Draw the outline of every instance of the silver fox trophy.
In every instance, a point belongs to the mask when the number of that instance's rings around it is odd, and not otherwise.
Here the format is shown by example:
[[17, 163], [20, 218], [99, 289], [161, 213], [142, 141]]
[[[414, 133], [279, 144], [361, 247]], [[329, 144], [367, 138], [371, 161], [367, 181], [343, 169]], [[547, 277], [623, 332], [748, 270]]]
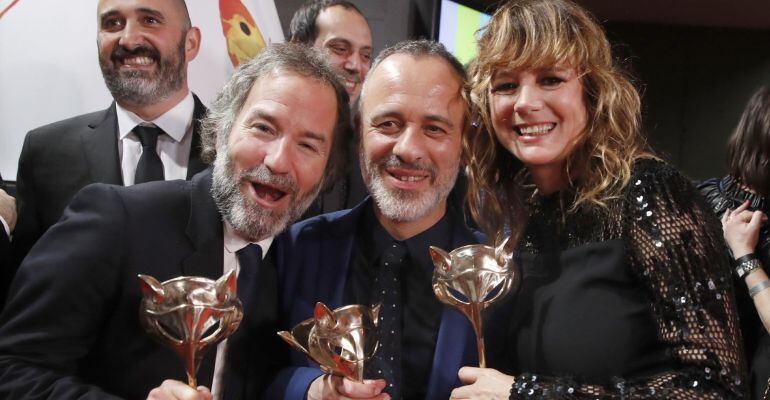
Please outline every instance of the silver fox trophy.
[[147, 332], [160, 342], [171, 347], [183, 361], [187, 376], [189, 387], [197, 388], [196, 374], [203, 356], [208, 349], [233, 333], [238, 327], [243, 317], [242, 306], [237, 296], [235, 272], [231, 271], [215, 281], [200, 277], [178, 277], [161, 283], [151, 276], [138, 274], [143, 297], [140, 306], [140, 321]]
[[517, 287], [520, 279], [519, 271], [512, 259], [512, 252], [507, 247], [508, 239], [495, 248], [484, 245], [466, 245], [453, 250], [449, 253], [434, 246], [430, 247], [431, 258], [435, 266], [432, 283], [434, 294], [442, 302], [456, 308], [469, 319], [476, 335], [479, 366], [484, 368], [486, 364], [481, 312], [491, 304], [501, 299]]
[[315, 307], [314, 316], [296, 325], [290, 332], [284, 331], [278, 332], [279, 336], [291, 346], [304, 353], [312, 360], [319, 365], [322, 371], [333, 375], [342, 376], [358, 382], [363, 381], [364, 365], [366, 361], [370, 359], [377, 350], [379, 342], [376, 334], [380, 305], [370, 308], [360, 305], [349, 305], [338, 308], [333, 311], [322, 303], [318, 302]]

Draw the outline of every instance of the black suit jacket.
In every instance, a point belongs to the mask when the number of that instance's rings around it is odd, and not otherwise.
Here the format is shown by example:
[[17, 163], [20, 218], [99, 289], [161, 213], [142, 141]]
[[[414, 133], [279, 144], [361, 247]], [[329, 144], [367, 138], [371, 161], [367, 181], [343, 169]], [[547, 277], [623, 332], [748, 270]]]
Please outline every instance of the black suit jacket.
[[[190, 180], [156, 182], [128, 187], [98, 184], [88, 186], [75, 196], [59, 222], [46, 232], [24, 261], [11, 287], [7, 305], [0, 317], [0, 399], [63, 399], [146, 398], [148, 392], [168, 378], [186, 381], [182, 362], [170, 349], [152, 340], [141, 327], [138, 315], [141, 295], [136, 274], [147, 274], [163, 281], [182, 275], [218, 278], [223, 274], [223, 232], [221, 218], [210, 194], [211, 174], [208, 169]], [[250, 393], [259, 393], [257, 378], [266, 377], [268, 368], [275, 370], [278, 358], [271, 355], [272, 349], [289, 351], [275, 336], [277, 305], [277, 279], [273, 267], [272, 280], [260, 278], [261, 299], [273, 297], [273, 304], [260, 304], [264, 337], [271, 339], [262, 355], [265, 363], [256, 365]], [[215, 353], [213, 347], [205, 357], [198, 373], [199, 384], [211, 387]], [[268, 340], [255, 336], [255, 341]]]
[[[0, 268], [5, 266], [4, 262], [8, 256], [9, 252], [10, 243], [10, 239], [6, 233], [4, 229], [0, 229]], [[0, 176], [0, 190], [7, 190], [5, 184], [1, 175]], [[4, 293], [0, 291], [0, 294]]]
[[[79, 190], [91, 183], [123, 184], [118, 149], [116, 106], [114, 102], [108, 109], [78, 116], [41, 127], [31, 131], [26, 135], [19, 161], [17, 179], [19, 214], [13, 242], [14, 257], [17, 265], [46, 230], [59, 220], [65, 207]], [[187, 179], [206, 168], [200, 159], [200, 120], [205, 116], [206, 108], [194, 95], [193, 135], [187, 174]]]
[[[11, 252], [11, 245], [10, 238], [6, 233], [4, 229], [0, 227], [0, 310], [2, 310], [7, 292], [8, 287], [15, 271], [15, 267], [13, 267]], [[0, 189], [7, 190], [1, 175], [0, 177]]]
[[[0, 229], [0, 309], [2, 309], [3, 300], [6, 294], [6, 284], [10, 278], [9, 275], [10, 264], [9, 260], [10, 256], [10, 237], [6, 234], [5, 229]], [[1, 175], [0, 174], [0, 189], [7, 190]]]

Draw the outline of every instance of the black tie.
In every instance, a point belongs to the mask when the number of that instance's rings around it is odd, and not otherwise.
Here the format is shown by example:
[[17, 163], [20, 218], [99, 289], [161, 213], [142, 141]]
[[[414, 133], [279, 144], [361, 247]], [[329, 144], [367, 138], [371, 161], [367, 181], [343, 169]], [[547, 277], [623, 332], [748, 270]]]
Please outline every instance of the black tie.
[[142, 147], [142, 153], [138, 162], [136, 170], [134, 183], [136, 184], [153, 181], [164, 180], [164, 174], [163, 165], [157, 153], [156, 147], [158, 136], [164, 134], [163, 130], [155, 126], [145, 126], [139, 125], [132, 130], [140, 140]]
[[240, 326], [228, 339], [225, 374], [223, 378], [224, 382], [224, 399], [229, 400], [244, 399], [247, 381], [249, 377], [251, 347], [260, 343], [254, 343], [255, 335], [253, 325], [255, 321], [254, 317], [257, 305], [258, 277], [262, 256], [262, 250], [260, 246], [252, 243], [236, 252], [240, 266], [240, 270], [237, 280], [237, 290], [238, 296], [242, 303], [244, 316]]
[[384, 379], [388, 382], [385, 390], [392, 399], [399, 399], [401, 387], [401, 332], [402, 328], [401, 289], [400, 272], [407, 254], [407, 248], [403, 242], [394, 241], [382, 254], [373, 286], [374, 291], [373, 306], [381, 302], [379, 332], [380, 347], [372, 361], [367, 368], [371, 376]]

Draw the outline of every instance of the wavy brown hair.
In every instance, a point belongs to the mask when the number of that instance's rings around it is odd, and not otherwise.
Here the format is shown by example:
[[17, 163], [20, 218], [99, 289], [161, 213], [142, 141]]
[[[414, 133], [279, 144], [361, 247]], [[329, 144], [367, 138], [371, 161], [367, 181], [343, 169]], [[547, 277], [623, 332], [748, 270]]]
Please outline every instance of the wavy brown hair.
[[740, 183], [750, 188], [765, 197], [770, 196], [770, 90], [766, 87], [761, 87], [751, 98], [745, 108], [738, 124], [727, 145], [728, 159], [728, 167], [730, 175]]
[[511, 0], [501, 5], [494, 14], [478, 42], [478, 55], [469, 68], [477, 129], [465, 136], [464, 149], [469, 177], [468, 204], [473, 217], [485, 231], [498, 241], [509, 233], [517, 240], [526, 224], [526, 191], [521, 184], [527, 177], [525, 166], [498, 142], [492, 127], [490, 112], [490, 84], [495, 72], [504, 70], [543, 69], [565, 64], [576, 68], [583, 86], [587, 117], [586, 128], [578, 137], [566, 159], [566, 176], [577, 197], [572, 210], [583, 204], [592, 204], [604, 207], [607, 200], [617, 197], [630, 179], [633, 161], [638, 157], [652, 156], [640, 131], [640, 96], [631, 81], [613, 60], [609, 43], [602, 28], [587, 11], [567, 0]]

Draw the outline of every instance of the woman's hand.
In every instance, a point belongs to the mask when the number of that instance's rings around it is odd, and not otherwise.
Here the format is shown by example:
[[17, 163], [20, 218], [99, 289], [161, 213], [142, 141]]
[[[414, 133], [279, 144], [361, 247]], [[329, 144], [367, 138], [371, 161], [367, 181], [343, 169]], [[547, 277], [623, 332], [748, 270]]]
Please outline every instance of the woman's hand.
[[454, 389], [451, 394], [450, 399], [472, 399], [507, 400], [510, 395], [510, 391], [515, 379], [513, 376], [506, 375], [494, 369], [486, 368], [463, 367], [459, 371], [458, 375], [461, 381], [465, 386]]
[[761, 223], [768, 218], [760, 211], [748, 211], [748, 200], [740, 206], [734, 210], [727, 209], [722, 217], [723, 235], [733, 254], [736, 259], [754, 251], [758, 241]]
[[387, 393], [381, 393], [385, 386], [386, 382], [382, 379], [372, 380], [366, 380], [362, 383], [353, 381], [349, 379], [326, 374], [315, 379], [310, 386], [306, 398], [309, 400], [325, 400], [338, 399], [342, 400], [351, 399], [362, 399], [385, 400], [390, 398]]
[[[758, 241], [760, 226], [767, 218], [761, 211], [748, 211], [748, 200], [733, 211], [727, 210], [722, 217], [724, 236], [736, 259], [754, 251]], [[765, 289], [753, 295], [752, 299], [765, 329], [770, 333], [770, 289]], [[743, 278], [748, 289], [754, 287], [769, 279], [763, 267], [752, 271]]]

